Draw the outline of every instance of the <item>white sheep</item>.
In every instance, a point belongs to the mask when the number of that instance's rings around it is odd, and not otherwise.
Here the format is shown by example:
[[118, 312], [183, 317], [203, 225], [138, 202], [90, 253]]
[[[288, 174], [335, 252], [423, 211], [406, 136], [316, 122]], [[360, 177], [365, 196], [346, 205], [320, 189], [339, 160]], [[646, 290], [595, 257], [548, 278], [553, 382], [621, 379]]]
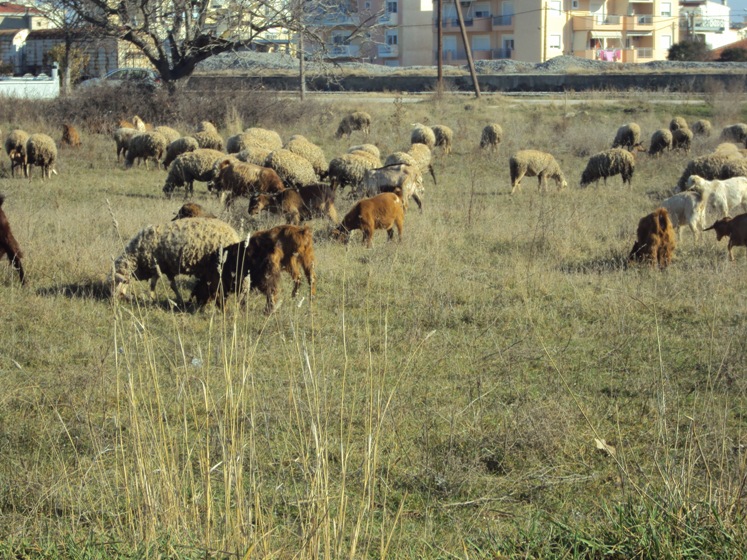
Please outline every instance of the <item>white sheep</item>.
[[262, 147], [272, 151], [282, 149], [283, 143], [281, 136], [276, 131], [258, 127], [252, 127], [246, 129], [242, 135], [242, 137], [246, 139], [248, 146], [253, 146]]
[[411, 144], [424, 144], [432, 151], [436, 145], [436, 137], [434, 131], [429, 126], [419, 123], [413, 123], [413, 128], [411, 132]]
[[129, 241], [124, 251], [114, 262], [113, 273], [114, 286], [112, 294], [121, 297], [126, 296], [127, 288], [133, 278], [137, 280], [150, 280], [150, 297], [155, 298], [155, 287], [162, 273], [168, 278], [179, 303], [183, 305], [183, 300], [175, 280], [176, 275], [183, 274], [201, 276], [207, 272], [211, 257], [218, 250], [240, 241], [238, 234], [231, 226], [219, 220], [211, 218], [188, 218], [145, 227]]
[[285, 149], [272, 151], [265, 160], [265, 166], [275, 170], [282, 180], [285, 185], [299, 187], [317, 182], [318, 178], [312, 165], [307, 159]]
[[431, 127], [436, 137], [435, 147], [441, 147], [445, 156], [452, 152], [453, 137], [453, 130], [449, 127], [445, 125], [434, 125]]
[[153, 159], [156, 163], [156, 168], [158, 168], [161, 159], [166, 150], [168, 144], [166, 138], [158, 132], [152, 131], [147, 131], [134, 135], [129, 142], [125, 159], [125, 167], [131, 168], [135, 160], [139, 158], [144, 160], [146, 169], [148, 169], [148, 160]]
[[57, 148], [53, 139], [45, 134], [37, 133], [31, 135], [27, 141], [26, 146], [27, 166], [29, 179], [31, 179], [32, 171], [32, 167], [35, 165], [42, 168], [42, 178], [51, 178], [52, 173], [56, 174], [55, 165], [57, 154]]
[[363, 195], [370, 198], [383, 192], [381, 187], [400, 188], [402, 192], [402, 200], [406, 211], [408, 207], [409, 199], [413, 198], [422, 212], [422, 196], [424, 192], [423, 177], [416, 165], [399, 164], [390, 165], [366, 171], [363, 182]]
[[154, 131], [160, 133], [167, 141], [167, 145], [182, 137], [181, 133], [180, 133], [175, 129], [171, 127], [162, 125], [154, 128]]
[[302, 135], [294, 135], [289, 139], [284, 148], [291, 152], [304, 158], [310, 162], [316, 174], [321, 178], [326, 177], [328, 172], [328, 162], [323, 150], [318, 146], [310, 141]]
[[513, 194], [520, 185], [521, 179], [525, 176], [537, 176], [539, 189], [543, 191], [547, 189], [547, 178], [555, 179], [559, 191], [567, 186], [567, 182], [556, 160], [551, 154], [535, 150], [522, 150], [512, 155], [509, 161], [511, 186], [512, 186], [511, 194]]
[[721, 180], [707, 180], [697, 175], [690, 175], [685, 184], [687, 190], [702, 192], [704, 197], [708, 199], [711, 206], [718, 211], [721, 217], [727, 217], [732, 209], [740, 205], [747, 205], [747, 177], [742, 176]]
[[165, 157], [163, 161], [163, 167], [167, 169], [174, 160], [181, 154], [197, 150], [199, 146], [196, 140], [190, 136], [186, 136], [177, 139], [168, 144]]
[[130, 139], [140, 133], [136, 128], [125, 127], [121, 127], [114, 130], [113, 137], [115, 141], [117, 153], [117, 161], [120, 162], [120, 157], [125, 155], [129, 146]]
[[272, 151], [261, 147], [249, 147], [234, 155], [239, 160], [248, 163], [254, 163], [252, 164], [263, 166], [267, 158]]
[[659, 205], [667, 210], [673, 227], [677, 229], [679, 241], [682, 237], [682, 227], [689, 226], [695, 238], [699, 239], [701, 231], [705, 228], [706, 210], [706, 205], [709, 194], [707, 191], [699, 190], [694, 190], [677, 193], [665, 200]]
[[614, 141], [613, 140], [612, 148], [624, 148], [632, 151], [633, 149], [642, 147], [641, 140], [641, 131], [640, 126], [636, 123], [629, 123], [618, 128]]
[[613, 148], [596, 154], [590, 157], [582, 174], [580, 183], [583, 188], [594, 181], [598, 185], [600, 179], [604, 179], [604, 183], [607, 184], [607, 178], [619, 174], [622, 176], [623, 186], [626, 182], [630, 187], [635, 168], [635, 160], [633, 154], [627, 151], [619, 148]]
[[353, 131], [362, 131], [365, 136], [369, 135], [372, 122], [370, 114], [360, 111], [356, 111], [343, 117], [340, 122], [337, 130], [334, 136], [339, 139], [344, 135], [349, 138]]
[[497, 151], [502, 140], [503, 131], [501, 126], [496, 123], [491, 123], [484, 127], [481, 134], [480, 147], [481, 149], [488, 148], [492, 151]]
[[226, 159], [226, 154], [216, 150], [204, 149], [198, 149], [180, 155], [176, 158], [169, 168], [163, 191], [168, 197], [178, 187], [185, 186], [187, 196], [193, 194], [193, 181], [211, 182], [217, 173], [216, 164]]

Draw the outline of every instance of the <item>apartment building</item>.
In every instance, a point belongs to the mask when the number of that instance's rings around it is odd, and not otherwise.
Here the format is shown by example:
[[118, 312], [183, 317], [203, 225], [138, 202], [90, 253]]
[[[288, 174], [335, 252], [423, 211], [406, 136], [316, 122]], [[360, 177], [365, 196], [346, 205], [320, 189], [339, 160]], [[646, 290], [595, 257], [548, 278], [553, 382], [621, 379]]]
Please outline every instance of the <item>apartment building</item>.
[[[470, 45], [475, 60], [507, 58], [531, 62], [543, 62], [559, 55], [572, 55], [585, 58], [624, 62], [640, 62], [665, 59], [669, 48], [679, 37], [679, 6], [676, 0], [472, 0], [460, 2]], [[465, 64], [466, 58], [453, 0], [443, 0], [443, 42], [444, 60], [450, 64]]]
[[738, 31], [731, 29], [730, 23], [731, 17], [731, 9], [726, 0], [717, 1], [703, 0], [680, 0], [680, 35], [684, 38], [701, 41], [715, 49], [739, 41], [741, 37]]

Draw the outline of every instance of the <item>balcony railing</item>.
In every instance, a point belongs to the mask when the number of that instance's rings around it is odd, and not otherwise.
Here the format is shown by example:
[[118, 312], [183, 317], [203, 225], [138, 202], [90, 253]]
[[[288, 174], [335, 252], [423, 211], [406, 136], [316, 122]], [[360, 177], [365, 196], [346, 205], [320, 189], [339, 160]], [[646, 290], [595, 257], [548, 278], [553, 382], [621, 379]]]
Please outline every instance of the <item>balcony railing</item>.
[[327, 47], [329, 57], [356, 57], [360, 55], [360, 47], [357, 45], [331, 45]]
[[379, 16], [377, 20], [379, 24], [397, 24], [397, 14], [392, 12], [387, 12], [380, 16]]
[[513, 15], [499, 15], [497, 16], [493, 16], [493, 27], [509, 27], [513, 25]]
[[307, 21], [310, 26], [323, 26], [327, 27], [338, 26], [360, 26], [360, 17], [357, 15], [348, 14], [335, 13], [331, 14], [315, 15], [308, 17]]
[[[472, 53], [474, 60], [490, 60], [511, 59], [513, 50], [511, 49], [500, 48], [502, 49], [493, 49], [487, 50], [473, 49]], [[461, 48], [457, 49], [449, 49], [443, 51], [443, 58], [445, 62], [462, 61], [466, 60], [466, 51]], [[433, 54], [437, 57], [437, 52]]]
[[494, 60], [503, 59], [510, 59], [512, 56], [512, 49], [502, 48], [498, 49], [492, 49], [492, 57]]
[[399, 53], [398, 52], [398, 45], [391, 45], [385, 44], [387, 45], [378, 45], [377, 49], [379, 57], [385, 58], [392, 57], [397, 57]]
[[693, 30], [703, 32], [722, 32], [727, 28], [725, 18], [711, 18], [695, 17], [693, 21]]

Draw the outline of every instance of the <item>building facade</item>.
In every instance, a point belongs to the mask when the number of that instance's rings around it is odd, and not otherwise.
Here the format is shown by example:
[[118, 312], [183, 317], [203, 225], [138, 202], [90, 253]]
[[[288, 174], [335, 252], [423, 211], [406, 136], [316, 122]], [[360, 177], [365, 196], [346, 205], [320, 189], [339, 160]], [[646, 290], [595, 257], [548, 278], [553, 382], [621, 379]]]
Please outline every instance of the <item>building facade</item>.
[[716, 49], [738, 41], [742, 38], [738, 31], [731, 29], [731, 9], [725, 0], [719, 2], [707, 0], [681, 0], [680, 5], [680, 35], [690, 40], [697, 40], [709, 45], [711, 49]]

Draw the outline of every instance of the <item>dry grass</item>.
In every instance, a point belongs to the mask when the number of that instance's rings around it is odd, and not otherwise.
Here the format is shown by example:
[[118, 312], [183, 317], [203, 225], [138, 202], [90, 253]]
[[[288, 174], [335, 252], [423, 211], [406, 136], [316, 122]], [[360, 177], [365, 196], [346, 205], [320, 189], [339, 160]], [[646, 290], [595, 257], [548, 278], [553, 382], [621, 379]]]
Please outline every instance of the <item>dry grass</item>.
[[[88, 557], [138, 556], [271, 558], [466, 557], [736, 557], [745, 549], [743, 513], [747, 472], [744, 319], [747, 264], [743, 252], [733, 264], [712, 236], [697, 245], [687, 233], [666, 273], [626, 265], [638, 220], [670, 192], [689, 156], [673, 153], [654, 161], [641, 154], [631, 190], [614, 177], [607, 187], [579, 189], [577, 184], [588, 155], [610, 145], [619, 124], [638, 121], [647, 137], [677, 114], [710, 116], [709, 107], [653, 106], [643, 97], [613, 107], [590, 100], [569, 118], [566, 106], [506, 108], [508, 100], [473, 101], [446, 96], [418, 104], [334, 102], [331, 121], [316, 105], [308, 118], [290, 128], [276, 122], [241, 123], [241, 115], [229, 113], [231, 130], [251, 125], [276, 127], [284, 138], [298, 132], [323, 145], [329, 158], [347, 149], [346, 142], [333, 139], [337, 116], [357, 107], [374, 114], [373, 139], [385, 154], [406, 147], [411, 122], [444, 123], [455, 129], [454, 155], [436, 158], [437, 187], [426, 177], [425, 212], [407, 214], [403, 243], [386, 243], [380, 231], [367, 251], [355, 235], [348, 248], [328, 240], [324, 221], [315, 222], [318, 298], [290, 301], [290, 282], [284, 277], [281, 309], [266, 319], [261, 298], [252, 295], [245, 309], [181, 311], [169, 307], [170, 287], [159, 283], [157, 303], [110, 303], [104, 279], [122, 244], [145, 224], [169, 220], [182, 202], [161, 197], [164, 172], [117, 167], [111, 139], [83, 131], [82, 150], [61, 149], [58, 176], [44, 183], [9, 179], [6, 159], [0, 188], [7, 196], [4, 208], [26, 255], [29, 286], [21, 289], [6, 262], [0, 263], [3, 333], [0, 343], [0, 552], [5, 556]], [[538, 193], [533, 178], [525, 178], [522, 192], [509, 197], [508, 156], [526, 147], [554, 153], [571, 184], [565, 192]], [[476, 149], [483, 125], [500, 122], [505, 136], [497, 156]], [[243, 230], [271, 223], [249, 224], [237, 206], [231, 222]], [[218, 202], [197, 185], [197, 201], [219, 212]], [[695, 144], [695, 156], [717, 144], [715, 139]], [[597, 449], [595, 440], [604, 440], [616, 453]], [[342, 212], [353, 203], [342, 195], [337, 205]]]

